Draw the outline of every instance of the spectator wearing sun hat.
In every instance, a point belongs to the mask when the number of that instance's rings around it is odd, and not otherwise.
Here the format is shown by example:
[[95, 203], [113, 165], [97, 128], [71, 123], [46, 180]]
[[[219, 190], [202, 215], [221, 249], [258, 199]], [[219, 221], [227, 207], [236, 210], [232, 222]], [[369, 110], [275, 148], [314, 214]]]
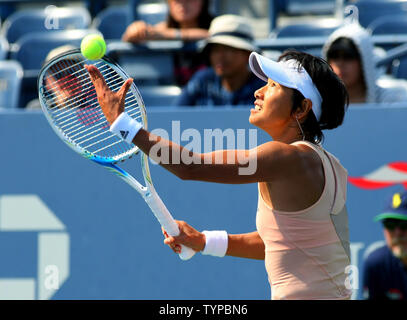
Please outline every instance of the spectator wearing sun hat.
[[386, 245], [374, 250], [367, 258], [364, 265], [363, 284], [363, 293], [365, 299], [407, 300], [407, 191], [394, 193], [387, 207], [382, 213], [375, 217], [375, 221], [381, 221], [383, 226]]
[[183, 89], [181, 94], [177, 100], [176, 105], [191, 106], [201, 105], [205, 106], [244, 105], [252, 105], [254, 101], [253, 92], [265, 84], [249, 70], [248, 63], [250, 52], [256, 51], [260, 50], [255, 46], [252, 28], [246, 19], [240, 16], [232, 15], [223, 15], [214, 19], [211, 24], [209, 30], [209, 36], [203, 43], [201, 49], [205, 55], [209, 57], [210, 67], [199, 71], [195, 74]]

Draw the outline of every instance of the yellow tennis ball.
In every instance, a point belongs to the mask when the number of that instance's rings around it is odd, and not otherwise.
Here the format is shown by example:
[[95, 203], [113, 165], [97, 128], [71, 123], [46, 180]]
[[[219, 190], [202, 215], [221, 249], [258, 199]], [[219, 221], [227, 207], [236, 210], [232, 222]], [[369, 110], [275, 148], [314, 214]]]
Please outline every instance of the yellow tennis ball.
[[99, 59], [103, 57], [106, 51], [106, 44], [103, 37], [97, 34], [90, 34], [83, 38], [81, 42], [81, 52], [84, 57], [90, 60], [95, 60]]

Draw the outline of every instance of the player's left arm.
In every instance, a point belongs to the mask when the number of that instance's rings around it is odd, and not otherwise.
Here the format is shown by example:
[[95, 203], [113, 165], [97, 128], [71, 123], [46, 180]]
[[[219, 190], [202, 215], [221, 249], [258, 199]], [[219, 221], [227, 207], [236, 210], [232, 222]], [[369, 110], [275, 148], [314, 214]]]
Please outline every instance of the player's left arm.
[[264, 181], [271, 181], [288, 177], [289, 175], [298, 174], [299, 163], [305, 159], [307, 154], [303, 152], [297, 147], [278, 142], [271, 141], [249, 150], [219, 150], [207, 153], [199, 153], [193, 152], [173, 142], [142, 129], [133, 139], [133, 143], [135, 144], [153, 160], [178, 177], [184, 180], [195, 180], [211, 182], [234, 184], [259, 182]]
[[[300, 148], [283, 143], [271, 141], [250, 150], [220, 150], [208, 153], [195, 153], [173, 142], [141, 129], [133, 139], [133, 143], [152, 159], [183, 180], [196, 180], [229, 184], [248, 183], [278, 180], [300, 172], [304, 162], [307, 158], [307, 153], [301, 152]], [[131, 79], [127, 80], [116, 93], [110, 90], [99, 70], [94, 66], [86, 66], [96, 90], [99, 104], [108, 121], [111, 125], [124, 110], [125, 95], [131, 84]]]

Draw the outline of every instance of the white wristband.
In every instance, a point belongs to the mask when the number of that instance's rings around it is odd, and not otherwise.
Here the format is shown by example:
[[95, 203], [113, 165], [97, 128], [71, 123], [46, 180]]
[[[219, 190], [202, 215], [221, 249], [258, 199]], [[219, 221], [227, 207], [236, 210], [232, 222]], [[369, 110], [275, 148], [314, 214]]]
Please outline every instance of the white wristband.
[[129, 116], [126, 112], [122, 112], [118, 117], [112, 124], [110, 127], [110, 131], [114, 133], [129, 143], [132, 143], [132, 141], [135, 136], [142, 127], [141, 123], [140, 123]]
[[211, 255], [219, 257], [224, 257], [226, 253], [228, 245], [228, 235], [226, 231], [206, 231], [206, 230], [201, 233], [205, 234], [206, 240], [206, 244], [204, 249], [201, 253], [204, 255]]

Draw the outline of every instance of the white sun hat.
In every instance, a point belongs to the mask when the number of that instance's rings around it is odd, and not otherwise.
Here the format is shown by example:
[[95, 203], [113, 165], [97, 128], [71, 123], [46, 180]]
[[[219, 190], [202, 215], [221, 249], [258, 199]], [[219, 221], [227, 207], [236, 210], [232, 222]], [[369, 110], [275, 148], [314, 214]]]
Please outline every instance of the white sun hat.
[[203, 50], [208, 44], [220, 44], [249, 51], [259, 51], [259, 48], [254, 43], [254, 36], [252, 27], [246, 18], [240, 16], [229, 14], [216, 17], [211, 23], [209, 30], [209, 37], [205, 40], [202, 43], [201, 49]]
[[291, 59], [289, 60], [276, 62], [255, 52], [252, 52], [249, 58], [249, 64], [252, 71], [255, 75], [264, 81], [267, 82], [269, 78], [278, 83], [286, 87], [298, 90], [306, 98], [311, 100], [312, 104], [312, 110], [317, 120], [320, 120], [322, 109], [321, 110], [322, 98], [318, 90], [306, 70], [301, 66], [297, 60]]

